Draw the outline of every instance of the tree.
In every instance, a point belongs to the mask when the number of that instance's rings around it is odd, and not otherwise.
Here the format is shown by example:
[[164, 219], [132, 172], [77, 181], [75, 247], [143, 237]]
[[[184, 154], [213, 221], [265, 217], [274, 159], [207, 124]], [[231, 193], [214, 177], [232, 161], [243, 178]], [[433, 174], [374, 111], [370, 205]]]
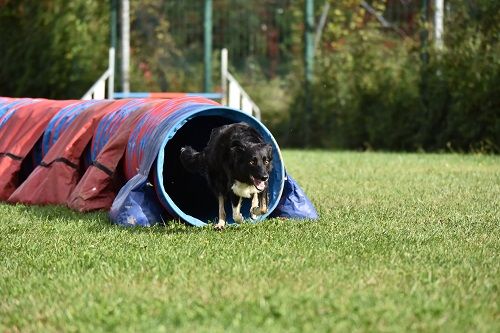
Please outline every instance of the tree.
[[0, 96], [21, 96], [55, 98], [80, 98], [106, 68], [109, 33], [109, 9], [106, 1], [92, 0], [33, 0], [0, 1], [0, 64]]

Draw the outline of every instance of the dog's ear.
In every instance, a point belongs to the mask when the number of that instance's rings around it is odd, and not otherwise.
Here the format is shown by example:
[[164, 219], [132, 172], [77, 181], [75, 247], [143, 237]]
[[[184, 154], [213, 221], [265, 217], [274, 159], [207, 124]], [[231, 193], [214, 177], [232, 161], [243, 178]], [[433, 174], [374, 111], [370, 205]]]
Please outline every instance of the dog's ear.
[[273, 156], [272, 147], [272, 145], [268, 143], [265, 143], [264, 146], [265, 150], [266, 148], [268, 159], [271, 160], [272, 160]]
[[235, 153], [242, 152], [246, 149], [245, 148], [242, 142], [238, 140], [235, 140], [231, 142], [231, 152]]

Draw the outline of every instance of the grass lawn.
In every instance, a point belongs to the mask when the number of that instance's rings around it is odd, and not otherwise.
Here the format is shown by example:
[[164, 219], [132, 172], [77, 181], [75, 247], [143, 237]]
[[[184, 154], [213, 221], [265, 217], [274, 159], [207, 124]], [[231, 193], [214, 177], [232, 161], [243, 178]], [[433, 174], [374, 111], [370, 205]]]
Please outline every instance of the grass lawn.
[[432, 332], [500, 332], [499, 288], [500, 276], [500, 156], [369, 153], [347, 153], [283, 151], [287, 168], [314, 202], [321, 216], [317, 222], [271, 220], [255, 225], [249, 224], [219, 232], [206, 228], [187, 227], [177, 223], [148, 229], [125, 229], [110, 224], [105, 213], [79, 214], [60, 207], [35, 207], [0, 205], [0, 332], [82, 331], [87, 332], [213, 332], [217, 331], [250, 332], [322, 332], [326, 331], [395, 332], [413, 331]]

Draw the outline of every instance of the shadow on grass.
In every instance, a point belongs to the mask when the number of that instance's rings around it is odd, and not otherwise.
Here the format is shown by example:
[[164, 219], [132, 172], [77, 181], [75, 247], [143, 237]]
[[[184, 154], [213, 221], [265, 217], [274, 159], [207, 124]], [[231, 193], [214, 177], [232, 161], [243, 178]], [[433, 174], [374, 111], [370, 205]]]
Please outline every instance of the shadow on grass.
[[99, 233], [100, 232], [113, 230], [134, 233], [165, 233], [169, 234], [190, 233], [200, 232], [207, 229], [189, 226], [178, 220], [171, 220], [163, 221], [156, 225], [151, 227], [131, 226], [122, 226], [112, 223], [109, 218], [107, 211], [79, 212], [70, 209], [64, 206], [56, 205], [39, 206], [35, 205], [26, 205], [18, 204], [10, 206], [13, 210], [17, 210], [21, 214], [29, 216], [33, 223], [36, 221], [44, 221], [52, 223], [65, 224], [85, 224], [86, 231]]
[[286, 220], [273, 218], [259, 223], [245, 223], [241, 225], [230, 225], [222, 231], [217, 231], [213, 230], [213, 224], [208, 224], [204, 227], [194, 227], [175, 219], [163, 221], [152, 227], [130, 226], [123, 226], [111, 223], [107, 211], [98, 211], [85, 213], [74, 211], [64, 206], [56, 205], [51, 205], [41, 206], [16, 204], [18, 205], [7, 205], [18, 214], [26, 215], [33, 224], [40, 221], [52, 224], [65, 225], [77, 225], [81, 228], [82, 224], [87, 232], [99, 233], [103, 232], [116, 231], [138, 234], [184, 234], [204, 232], [225, 233], [231, 233], [250, 232], [247, 229], [260, 225], [264, 223], [267, 228], [280, 227], [293, 221], [295, 225], [299, 220]]

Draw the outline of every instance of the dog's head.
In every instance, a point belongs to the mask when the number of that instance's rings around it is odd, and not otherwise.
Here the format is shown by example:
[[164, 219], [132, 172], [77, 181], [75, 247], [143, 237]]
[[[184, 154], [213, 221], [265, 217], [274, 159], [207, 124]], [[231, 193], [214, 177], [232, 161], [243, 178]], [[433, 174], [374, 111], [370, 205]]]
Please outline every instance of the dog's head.
[[255, 186], [259, 191], [263, 191], [266, 188], [272, 166], [272, 146], [266, 143], [250, 144], [243, 144], [238, 141], [232, 142], [231, 152], [233, 159], [233, 175], [236, 180]]

